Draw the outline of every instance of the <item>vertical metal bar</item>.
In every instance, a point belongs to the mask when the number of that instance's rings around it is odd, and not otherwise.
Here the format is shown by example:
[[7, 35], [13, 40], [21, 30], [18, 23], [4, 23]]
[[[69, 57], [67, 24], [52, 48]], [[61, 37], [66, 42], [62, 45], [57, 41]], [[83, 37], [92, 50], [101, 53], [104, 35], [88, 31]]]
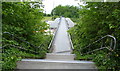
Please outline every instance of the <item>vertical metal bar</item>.
[[111, 39], [110, 45], [110, 49], [112, 49], [113, 43], [113, 39]]

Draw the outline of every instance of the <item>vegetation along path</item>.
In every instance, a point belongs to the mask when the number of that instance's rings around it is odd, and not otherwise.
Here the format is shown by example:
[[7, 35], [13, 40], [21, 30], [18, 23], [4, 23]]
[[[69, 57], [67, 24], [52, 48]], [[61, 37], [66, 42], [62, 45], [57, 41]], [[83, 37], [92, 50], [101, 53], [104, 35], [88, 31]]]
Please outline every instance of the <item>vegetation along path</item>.
[[[17, 68], [18, 69], [94, 69], [94, 71], [97, 65], [97, 69], [112, 69], [116, 71], [120, 69], [120, 36], [120, 2], [87, 2], [86, 1], [84, 5], [74, 6], [68, 6], [70, 5], [64, 6], [60, 5], [55, 7], [52, 11], [51, 14], [46, 14], [48, 13], [43, 11], [42, 6], [43, 6], [41, 2], [2, 2], [0, 5], [1, 8], [2, 6], [2, 10], [0, 10], [2, 14], [2, 33], [1, 31], [2, 38], [0, 43], [2, 48], [0, 48], [1, 54], [2, 55], [1, 59], [0, 64], [2, 64], [2, 71], [12, 71]], [[44, 1], [46, 0], [41, 0]], [[47, 21], [50, 20], [52, 21]]]

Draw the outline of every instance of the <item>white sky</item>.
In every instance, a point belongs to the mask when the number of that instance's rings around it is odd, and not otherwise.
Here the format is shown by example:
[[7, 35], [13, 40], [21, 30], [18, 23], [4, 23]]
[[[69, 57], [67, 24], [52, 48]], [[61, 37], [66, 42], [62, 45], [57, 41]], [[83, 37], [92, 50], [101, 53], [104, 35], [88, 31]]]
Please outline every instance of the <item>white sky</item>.
[[65, 6], [66, 5], [67, 5], [80, 6], [78, 5], [78, 1], [72, 0], [43, 0], [44, 10], [47, 14], [50, 14], [53, 8], [54, 8], [59, 5]]

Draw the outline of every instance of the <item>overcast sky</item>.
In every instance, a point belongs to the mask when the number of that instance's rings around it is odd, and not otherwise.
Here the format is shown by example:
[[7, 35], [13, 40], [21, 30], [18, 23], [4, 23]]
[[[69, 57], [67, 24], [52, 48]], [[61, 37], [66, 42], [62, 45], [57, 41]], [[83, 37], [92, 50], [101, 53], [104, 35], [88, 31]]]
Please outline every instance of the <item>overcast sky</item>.
[[43, 0], [44, 10], [47, 14], [50, 14], [53, 8], [54, 8], [59, 5], [65, 6], [66, 5], [67, 5], [80, 6], [78, 5], [78, 1], [72, 0]]

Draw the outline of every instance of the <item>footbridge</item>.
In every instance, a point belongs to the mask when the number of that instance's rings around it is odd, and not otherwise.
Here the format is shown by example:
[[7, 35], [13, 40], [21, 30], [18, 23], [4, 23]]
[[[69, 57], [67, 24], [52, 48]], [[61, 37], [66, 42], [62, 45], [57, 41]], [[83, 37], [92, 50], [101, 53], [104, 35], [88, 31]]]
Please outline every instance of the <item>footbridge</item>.
[[46, 54], [46, 58], [44, 59], [22, 59], [22, 61], [19, 61], [17, 64], [17, 69], [96, 69], [96, 67], [94, 63], [95, 62], [87, 61], [83, 61], [75, 60], [75, 54], [72, 54], [73, 48], [73, 47], [69, 33], [67, 32], [68, 30], [68, 28], [73, 27], [75, 24], [68, 18], [60, 17], [62, 18], [57, 18], [57, 23], [54, 23], [56, 27], [57, 27], [55, 32], [54, 35], [53, 39], [52, 39], [50, 44], [48, 48], [50, 52]]

